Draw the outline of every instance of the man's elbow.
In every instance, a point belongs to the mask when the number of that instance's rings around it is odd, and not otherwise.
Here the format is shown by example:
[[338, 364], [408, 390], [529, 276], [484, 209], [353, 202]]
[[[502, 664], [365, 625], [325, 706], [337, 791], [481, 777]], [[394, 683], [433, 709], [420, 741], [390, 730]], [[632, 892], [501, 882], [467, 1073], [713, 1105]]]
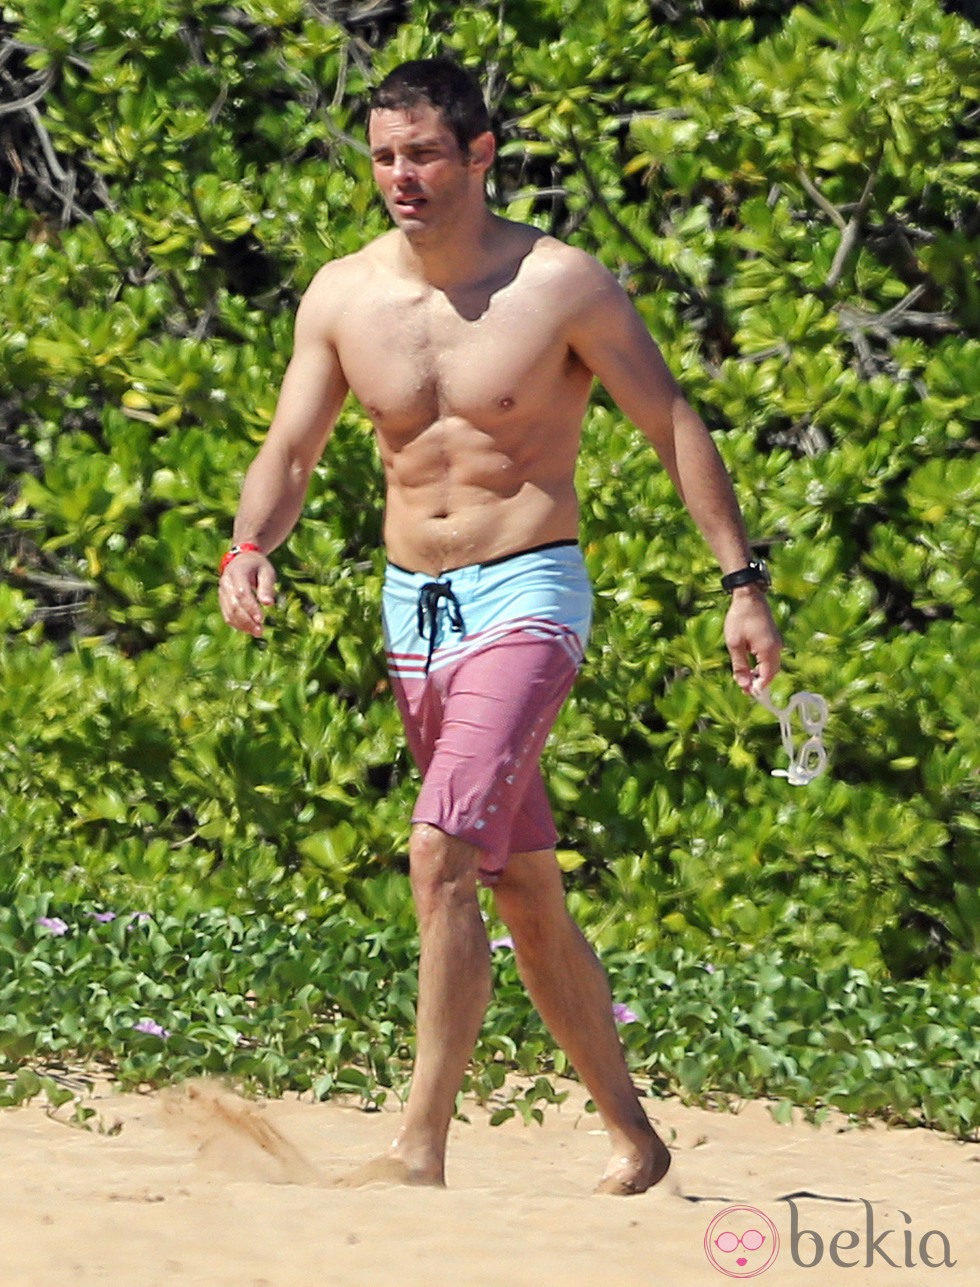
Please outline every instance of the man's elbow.
[[290, 490], [295, 494], [305, 494], [315, 465], [315, 460], [309, 458], [298, 452], [291, 452], [288, 456], [286, 464], [286, 476], [288, 480]]
[[308, 485], [315, 461], [311, 461], [294, 445], [288, 442], [278, 441], [270, 434], [258, 453], [250, 471], [271, 481], [278, 480], [279, 486], [292, 493], [305, 490]]

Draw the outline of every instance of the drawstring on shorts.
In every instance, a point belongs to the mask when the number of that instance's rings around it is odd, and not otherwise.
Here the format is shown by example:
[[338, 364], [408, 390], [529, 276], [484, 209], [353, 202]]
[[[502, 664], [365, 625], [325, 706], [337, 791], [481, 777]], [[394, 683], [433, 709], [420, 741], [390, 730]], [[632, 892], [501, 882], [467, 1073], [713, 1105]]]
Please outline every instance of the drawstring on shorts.
[[446, 601], [450, 628], [453, 632], [462, 634], [465, 629], [459, 602], [451, 587], [451, 579], [427, 582], [420, 589], [417, 609], [418, 631], [421, 638], [428, 641], [428, 650], [424, 672], [428, 674], [436, 643], [438, 628], [439, 605], [442, 600]]

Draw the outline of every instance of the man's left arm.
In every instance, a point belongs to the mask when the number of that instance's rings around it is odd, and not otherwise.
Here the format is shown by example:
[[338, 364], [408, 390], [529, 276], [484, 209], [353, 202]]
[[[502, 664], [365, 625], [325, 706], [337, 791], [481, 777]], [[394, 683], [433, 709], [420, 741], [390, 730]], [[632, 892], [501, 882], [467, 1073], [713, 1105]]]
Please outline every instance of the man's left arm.
[[[624, 414], [642, 431], [658, 453], [681, 498], [718, 561], [723, 575], [744, 567], [752, 557], [743, 520], [728, 472], [703, 421], [688, 403], [631, 301], [613, 277], [593, 261], [583, 276], [581, 305], [570, 325], [569, 341], [576, 354], [601, 382]], [[779, 668], [781, 641], [762, 588], [757, 584], [735, 588], [725, 622], [725, 639], [736, 681], [747, 692], [755, 681], [767, 685]]]

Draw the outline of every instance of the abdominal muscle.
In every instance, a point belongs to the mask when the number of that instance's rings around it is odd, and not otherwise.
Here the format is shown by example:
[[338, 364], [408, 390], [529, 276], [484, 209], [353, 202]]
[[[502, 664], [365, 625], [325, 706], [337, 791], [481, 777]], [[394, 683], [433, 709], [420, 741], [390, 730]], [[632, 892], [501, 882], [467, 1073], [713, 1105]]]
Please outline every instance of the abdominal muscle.
[[530, 426], [518, 436], [511, 425], [502, 437], [510, 443], [520, 439], [522, 450], [508, 450], [494, 436], [456, 417], [435, 422], [396, 451], [378, 431], [387, 484], [384, 536], [389, 559], [406, 569], [437, 575], [451, 569], [487, 561], [552, 541], [576, 539], [579, 508], [573, 482], [579, 427]]

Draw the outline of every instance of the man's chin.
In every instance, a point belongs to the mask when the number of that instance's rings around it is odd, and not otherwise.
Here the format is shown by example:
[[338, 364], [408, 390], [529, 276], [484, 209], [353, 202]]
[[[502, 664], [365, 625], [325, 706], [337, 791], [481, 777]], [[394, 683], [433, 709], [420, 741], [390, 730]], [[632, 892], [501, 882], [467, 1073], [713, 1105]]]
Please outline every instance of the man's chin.
[[412, 241], [422, 241], [431, 238], [436, 230], [423, 218], [412, 215], [403, 215], [399, 213], [392, 216], [396, 227], [407, 238]]
[[394, 204], [388, 208], [393, 218], [400, 226], [409, 224], [424, 225], [426, 213], [428, 208], [426, 204], [415, 206]]

